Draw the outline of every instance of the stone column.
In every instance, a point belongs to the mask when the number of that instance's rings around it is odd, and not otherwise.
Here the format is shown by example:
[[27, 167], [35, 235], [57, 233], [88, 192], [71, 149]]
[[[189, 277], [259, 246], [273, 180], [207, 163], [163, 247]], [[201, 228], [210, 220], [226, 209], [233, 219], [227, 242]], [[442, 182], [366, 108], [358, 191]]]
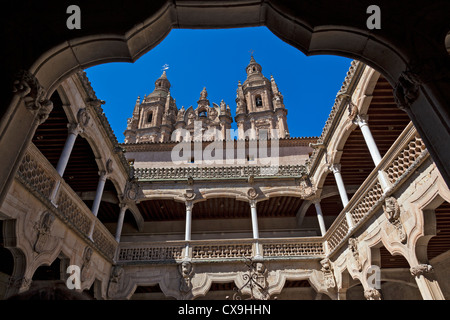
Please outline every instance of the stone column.
[[249, 202], [251, 210], [251, 216], [252, 226], [253, 238], [255, 241], [255, 257], [253, 258], [262, 258], [259, 248], [259, 244], [258, 241], [259, 237], [259, 233], [257, 215], [257, 211], [256, 204], [257, 204], [256, 200], [250, 200]]
[[185, 259], [189, 259], [189, 241], [191, 241], [191, 234], [192, 216], [192, 212], [194, 204], [192, 201], [187, 201], [185, 202], [186, 206], [186, 214], [185, 233], [185, 239], [186, 243], [185, 250]]
[[433, 274], [434, 271], [432, 266], [427, 264], [420, 264], [410, 268], [410, 273], [414, 276], [419, 289], [424, 300], [446, 300], [440, 288], [439, 284]]
[[[341, 164], [334, 164], [330, 166], [330, 170], [333, 172], [338, 189], [341, 199], [344, 209], [349, 202], [348, 198], [344, 183], [340, 172], [341, 168]], [[354, 226], [353, 220], [352, 218], [350, 212], [346, 212], [346, 217], [347, 223], [349, 227], [349, 232]]]
[[[68, 129], [68, 135], [64, 147], [57, 164], [56, 170], [61, 177], [63, 176], [66, 167], [75, 143], [77, 137], [79, 133], [83, 131], [80, 125], [76, 123], [70, 123], [67, 125]], [[60, 181], [58, 180], [55, 184], [53, 188], [52, 193], [50, 197], [51, 202], [56, 206], [55, 201], [56, 196], [60, 186]]]
[[377, 166], [381, 161], [381, 156], [378, 149], [374, 139], [371, 133], [370, 129], [368, 125], [368, 116], [366, 115], [357, 115], [354, 121], [360, 128], [364, 138], [366, 144], [368, 148], [375, 166]]
[[128, 207], [126, 204], [122, 203], [120, 203], [120, 211], [117, 225], [115, 238], [117, 242], [120, 242], [120, 239], [122, 231], [125, 214]]
[[64, 148], [59, 159], [56, 169], [59, 175], [63, 176], [66, 167], [78, 134], [82, 132], [82, 129], [78, 124], [74, 123], [70, 123], [67, 125], [68, 129], [68, 135], [65, 143]]
[[[99, 171], [99, 175], [100, 175], [98, 184], [96, 194], [91, 210], [95, 217], [97, 216], [99, 207], [100, 205], [104, 187], [107, 177], [106, 171]], [[89, 233], [88, 237], [93, 241], [93, 234], [96, 220], [93, 220]]]
[[313, 200], [313, 202], [315, 206], [316, 211], [319, 224], [321, 232], [321, 235], [324, 236], [326, 232], [326, 229], [322, 211], [320, 203], [320, 199], [315, 199], [317, 200]]
[[348, 203], [349, 202], [347, 194], [341, 173], [340, 174], [341, 169], [341, 165], [339, 164], [334, 164], [330, 166], [330, 170], [333, 172], [334, 176], [343, 205], [345, 207]]
[[104, 187], [107, 177], [106, 171], [99, 171], [99, 179], [95, 197], [91, 210], [95, 217], [96, 215], [97, 217], [99, 207], [101, 202]]

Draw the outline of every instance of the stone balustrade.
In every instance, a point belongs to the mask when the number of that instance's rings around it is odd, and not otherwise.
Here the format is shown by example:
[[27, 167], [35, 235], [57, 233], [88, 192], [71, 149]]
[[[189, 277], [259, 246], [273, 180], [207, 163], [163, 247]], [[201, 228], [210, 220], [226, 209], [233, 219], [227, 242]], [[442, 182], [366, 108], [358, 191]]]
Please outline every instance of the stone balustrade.
[[[381, 161], [366, 179], [347, 204], [324, 236], [328, 245], [329, 255], [335, 252], [356, 229], [383, 205], [385, 197], [394, 192], [406, 179], [412, 171], [413, 168], [423, 162], [428, 155], [428, 151], [411, 122], [401, 134], [386, 153]], [[382, 186], [385, 182], [387, 177], [388, 185], [384, 186], [384, 191]], [[382, 176], [386, 177], [384, 182]]]
[[[26, 187], [55, 213], [57, 217], [67, 224], [71, 228], [88, 241], [88, 235], [92, 224], [94, 224], [93, 241], [92, 245], [105, 257], [112, 260], [116, 251], [117, 246], [117, 242], [105, 226], [93, 215], [91, 211], [86, 205], [65, 181], [59, 175], [56, 170], [32, 142], [28, 148], [18, 169], [17, 176], [24, 186]], [[57, 187], [57, 193], [53, 194], [55, 187]], [[55, 196], [52, 203], [52, 196]]]
[[281, 165], [277, 166], [233, 166], [211, 167], [178, 167], [146, 168], [134, 168], [134, 177], [140, 181], [153, 180], [182, 180], [190, 178], [199, 179], [223, 179], [248, 178], [249, 176], [260, 177], [302, 177], [307, 174], [305, 165]]

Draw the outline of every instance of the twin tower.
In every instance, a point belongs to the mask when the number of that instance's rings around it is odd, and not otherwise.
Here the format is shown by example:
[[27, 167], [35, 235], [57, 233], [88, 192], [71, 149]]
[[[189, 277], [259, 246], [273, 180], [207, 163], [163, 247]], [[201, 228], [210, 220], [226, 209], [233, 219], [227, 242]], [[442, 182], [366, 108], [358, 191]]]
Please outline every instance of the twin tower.
[[[222, 99], [219, 106], [213, 102], [212, 107], [207, 97], [206, 87], [201, 91], [196, 110], [192, 107], [178, 109], [175, 100], [170, 93], [170, 83], [164, 70], [160, 78], [155, 81], [155, 89], [141, 101], [138, 96], [132, 117], [128, 119], [127, 128], [124, 133], [125, 137], [125, 143], [160, 142], [181, 141], [190, 138], [196, 141], [199, 131], [203, 140], [225, 140], [234, 139], [230, 134], [232, 119], [230, 108]], [[252, 56], [250, 62], [246, 68], [247, 78], [242, 85], [239, 80], [236, 98], [236, 113], [235, 120], [237, 124], [237, 133], [238, 139], [256, 139], [264, 137], [271, 138], [289, 138], [289, 133], [286, 119], [287, 111], [284, 105], [282, 96], [273, 77], [269, 80], [262, 73], [262, 67], [256, 62]], [[207, 136], [210, 132], [214, 132], [214, 136]]]

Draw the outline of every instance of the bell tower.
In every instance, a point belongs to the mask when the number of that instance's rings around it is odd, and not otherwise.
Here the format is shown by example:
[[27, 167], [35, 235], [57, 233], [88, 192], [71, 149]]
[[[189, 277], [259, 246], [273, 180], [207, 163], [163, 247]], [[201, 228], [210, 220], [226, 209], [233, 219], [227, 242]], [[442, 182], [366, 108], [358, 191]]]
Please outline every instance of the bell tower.
[[170, 89], [171, 85], [168, 79], [165, 70], [162, 75], [155, 82], [155, 89], [141, 101], [139, 97], [136, 102], [132, 118], [129, 118], [127, 128], [124, 133], [125, 137], [125, 143], [152, 142], [164, 142], [170, 140], [170, 134], [173, 130], [173, 127], [176, 120], [177, 110], [175, 101], [170, 94]]
[[283, 98], [272, 76], [270, 81], [262, 73], [262, 69], [261, 65], [257, 63], [252, 54], [249, 65], [246, 68], [247, 78], [242, 85], [239, 80], [236, 98], [236, 115], [235, 120], [238, 125], [238, 133], [239, 139], [244, 139], [247, 137], [250, 139], [256, 139], [265, 137], [274, 139], [289, 137], [289, 133], [286, 120], [287, 111], [284, 106], [283, 102]]

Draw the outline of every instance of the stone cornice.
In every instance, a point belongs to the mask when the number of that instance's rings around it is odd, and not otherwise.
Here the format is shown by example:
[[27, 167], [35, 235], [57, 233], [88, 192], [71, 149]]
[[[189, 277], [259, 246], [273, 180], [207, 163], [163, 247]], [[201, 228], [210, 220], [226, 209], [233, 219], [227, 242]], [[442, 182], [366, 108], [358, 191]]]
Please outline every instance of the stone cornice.
[[103, 110], [101, 106], [102, 102], [97, 97], [85, 72], [83, 71], [76, 72], [76, 76], [80, 82], [87, 96], [87, 105], [91, 104], [91, 108], [95, 113], [106, 135], [109, 139], [113, 147], [113, 151], [117, 156], [124, 170], [128, 174], [130, 174], [131, 168], [123, 153], [122, 148], [117, 139]]
[[[332, 137], [339, 122], [346, 108], [346, 99], [342, 99], [340, 95], [337, 94], [334, 104], [320, 136], [317, 141], [317, 143], [327, 145]], [[356, 60], [353, 60], [339, 92], [344, 93], [351, 96], [352, 95], [365, 68], [364, 64]], [[324, 148], [316, 148], [312, 154], [309, 161], [310, 165], [310, 175], [313, 174], [319, 163], [324, 152]]]

